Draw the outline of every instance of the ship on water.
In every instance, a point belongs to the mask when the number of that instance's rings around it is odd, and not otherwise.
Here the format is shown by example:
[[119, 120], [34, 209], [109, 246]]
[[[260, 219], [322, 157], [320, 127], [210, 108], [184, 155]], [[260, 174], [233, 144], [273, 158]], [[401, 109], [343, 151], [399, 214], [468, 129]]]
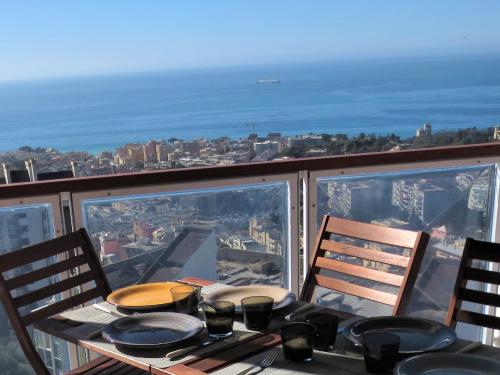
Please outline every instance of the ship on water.
[[258, 85], [259, 84], [268, 84], [275, 83], [273, 84], [280, 83], [280, 80], [278, 79], [260, 79], [256, 81]]

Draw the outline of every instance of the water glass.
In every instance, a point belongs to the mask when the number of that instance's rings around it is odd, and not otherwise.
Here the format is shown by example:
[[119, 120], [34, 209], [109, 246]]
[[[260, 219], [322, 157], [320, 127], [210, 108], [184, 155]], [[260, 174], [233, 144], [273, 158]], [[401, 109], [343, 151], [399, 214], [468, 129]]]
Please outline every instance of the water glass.
[[316, 329], [312, 324], [304, 322], [293, 322], [284, 325], [280, 330], [284, 355], [287, 361], [294, 362], [300, 362], [311, 361], [313, 354], [313, 349], [312, 344], [314, 336], [316, 333]]
[[253, 296], [242, 299], [241, 302], [243, 313], [245, 325], [247, 329], [256, 331], [260, 331], [266, 329], [270, 323], [274, 301], [273, 298], [265, 296]]
[[230, 336], [233, 331], [233, 326], [235, 311], [235, 307], [234, 303], [227, 301], [217, 301], [210, 304], [204, 302], [200, 304], [205, 317], [206, 326], [210, 336], [217, 338]]
[[337, 335], [338, 323], [338, 317], [332, 314], [326, 313], [316, 312], [308, 314], [304, 317], [305, 322], [309, 323], [315, 326], [317, 331], [313, 339], [313, 348], [320, 350], [328, 350], [333, 348], [336, 340]]
[[180, 285], [175, 287], [170, 290], [174, 306], [176, 312], [180, 313], [189, 314], [193, 314], [197, 313], [198, 309], [198, 301], [197, 292], [194, 286], [186, 285]]
[[366, 369], [370, 372], [377, 373], [383, 373], [392, 371], [399, 359], [399, 352], [400, 340], [399, 336], [391, 333], [384, 333], [368, 332], [363, 335], [362, 338], [364, 353], [364, 357]]

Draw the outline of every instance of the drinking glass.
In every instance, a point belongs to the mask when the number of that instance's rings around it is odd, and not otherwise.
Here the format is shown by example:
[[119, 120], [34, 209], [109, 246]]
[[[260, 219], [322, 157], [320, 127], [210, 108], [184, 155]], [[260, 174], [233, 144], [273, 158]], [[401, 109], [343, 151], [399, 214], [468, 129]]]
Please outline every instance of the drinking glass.
[[206, 326], [210, 336], [218, 338], [221, 337], [226, 337], [231, 335], [233, 331], [233, 326], [235, 311], [235, 307], [234, 303], [227, 301], [217, 301], [209, 304], [204, 302], [200, 304], [205, 317]]
[[198, 301], [196, 289], [192, 286], [188, 285], [180, 285], [171, 289], [170, 291], [175, 309], [177, 313], [192, 314], [197, 313], [198, 309]]
[[260, 331], [266, 329], [271, 319], [273, 306], [274, 302], [273, 298], [265, 296], [253, 296], [242, 299], [241, 302], [243, 313], [245, 325], [247, 329], [251, 330]]
[[320, 350], [328, 350], [333, 348], [336, 340], [337, 335], [338, 323], [338, 317], [332, 314], [317, 312], [308, 314], [304, 317], [305, 322], [309, 323], [315, 326], [317, 331], [313, 339], [313, 348]]
[[313, 350], [312, 344], [314, 336], [316, 333], [316, 329], [312, 324], [303, 322], [294, 322], [283, 325], [280, 331], [285, 358], [291, 362], [301, 362], [312, 360]]
[[392, 371], [399, 359], [399, 352], [400, 340], [399, 336], [391, 333], [385, 333], [367, 332], [362, 337], [365, 365], [367, 370], [374, 373], [386, 373], [384, 372]]

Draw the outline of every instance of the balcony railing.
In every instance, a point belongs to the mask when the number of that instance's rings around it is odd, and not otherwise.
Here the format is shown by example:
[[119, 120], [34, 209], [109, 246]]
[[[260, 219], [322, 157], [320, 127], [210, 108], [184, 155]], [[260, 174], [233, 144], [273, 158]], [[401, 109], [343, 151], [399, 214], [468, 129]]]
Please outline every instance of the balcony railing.
[[[440, 318], [447, 305], [465, 236], [500, 242], [498, 227], [498, 165], [500, 161], [500, 144], [477, 145], [337, 156], [203, 168], [182, 169], [15, 184], [0, 186], [0, 252], [6, 252], [84, 226], [90, 233], [111, 283], [116, 288], [133, 283], [177, 278], [187, 275], [213, 279], [233, 285], [259, 283], [282, 285], [298, 293], [302, 276], [308, 267], [309, 250], [314, 240], [320, 217], [325, 214], [352, 218], [356, 220], [429, 232], [432, 236], [421, 270], [412, 307], [414, 313]], [[342, 299], [326, 293], [319, 293], [317, 302], [367, 315], [370, 308], [356, 300]], [[461, 336], [492, 343], [494, 336], [493, 332], [461, 327]]]

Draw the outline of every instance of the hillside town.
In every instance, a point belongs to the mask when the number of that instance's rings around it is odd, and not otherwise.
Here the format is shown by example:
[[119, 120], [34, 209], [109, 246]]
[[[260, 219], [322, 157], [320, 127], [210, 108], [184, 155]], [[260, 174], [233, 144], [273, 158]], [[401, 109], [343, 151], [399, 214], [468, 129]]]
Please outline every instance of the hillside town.
[[165, 140], [150, 140], [144, 143], [129, 143], [118, 147], [113, 151], [103, 151], [95, 155], [82, 151], [60, 152], [51, 148], [34, 148], [27, 145], [16, 150], [0, 153], [0, 161], [3, 165], [3, 169], [0, 173], [1, 182], [5, 181], [5, 176], [15, 171], [28, 171], [28, 178], [42, 172], [71, 171], [73, 176], [90, 176], [132, 172], [178, 168], [201, 167], [279, 160], [302, 157], [315, 157], [366, 152], [387, 151], [391, 152], [414, 148], [491, 142], [500, 140], [500, 127], [481, 129], [474, 128], [433, 133], [431, 123], [426, 123], [416, 130], [416, 136], [404, 140], [394, 134], [384, 136], [363, 133], [352, 137], [342, 134], [331, 135], [327, 134], [307, 134], [292, 136], [285, 136], [280, 133], [270, 133], [265, 136], [250, 134], [247, 138], [232, 139], [228, 137], [222, 137], [210, 140], [206, 139], [183, 140], [172, 138]]

